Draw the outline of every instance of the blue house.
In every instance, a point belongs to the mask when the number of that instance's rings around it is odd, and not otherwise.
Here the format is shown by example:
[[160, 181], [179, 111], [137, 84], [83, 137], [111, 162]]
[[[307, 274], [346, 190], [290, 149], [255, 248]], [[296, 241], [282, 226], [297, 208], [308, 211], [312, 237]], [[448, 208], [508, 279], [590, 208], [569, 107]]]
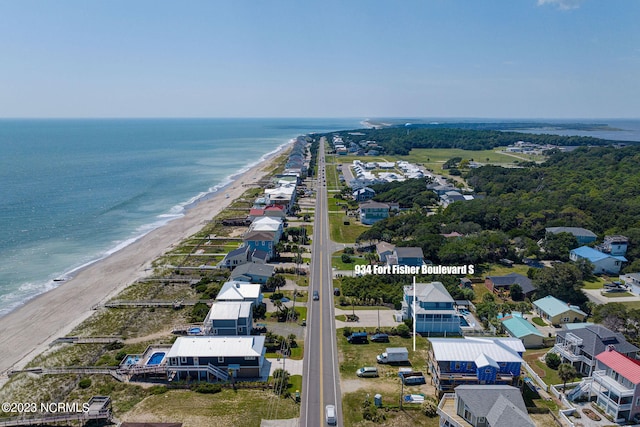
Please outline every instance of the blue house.
[[247, 263], [249, 264], [244, 264], [237, 267], [233, 270], [230, 276], [231, 280], [242, 282], [265, 284], [269, 278], [273, 276], [275, 268], [274, 265], [254, 263]]
[[628, 261], [625, 257], [620, 255], [614, 255], [602, 252], [587, 246], [583, 246], [578, 248], [577, 248], [570, 251], [570, 259], [576, 262], [582, 259], [585, 259], [591, 262], [594, 266], [593, 271], [594, 274], [604, 274], [619, 275], [623, 263]]
[[[460, 316], [454, 307], [454, 300], [441, 282], [433, 282], [431, 283], [415, 283], [415, 290], [416, 297], [415, 310], [415, 320], [416, 332], [422, 334], [428, 334], [433, 333], [461, 335]], [[414, 295], [413, 285], [404, 287], [404, 296], [402, 302], [402, 307], [403, 319], [409, 319], [414, 317], [413, 307]]]
[[277, 231], [248, 231], [243, 238], [243, 245], [248, 246], [251, 252], [258, 250], [266, 252], [269, 256], [269, 259], [275, 256], [275, 246], [277, 242]]
[[422, 248], [418, 247], [395, 247], [392, 253], [386, 257], [387, 263], [389, 265], [423, 266], [424, 262], [424, 257], [423, 253]]
[[194, 336], [192, 337], [178, 337], [166, 355], [166, 367], [169, 380], [228, 381], [230, 377], [250, 379], [258, 379], [268, 377], [268, 372], [262, 373], [265, 357], [265, 336], [228, 336], [224, 337], [202, 336]]
[[569, 233], [573, 235], [576, 239], [579, 245], [586, 245], [593, 242], [597, 239], [597, 235], [591, 231], [580, 227], [549, 227], [544, 230], [548, 233], [554, 234], [563, 233]]
[[525, 350], [523, 343], [517, 338], [429, 338], [431, 345], [428, 362], [433, 384], [440, 393], [451, 392], [459, 385], [472, 384], [484, 384], [515, 385], [519, 377], [523, 360], [522, 355]]

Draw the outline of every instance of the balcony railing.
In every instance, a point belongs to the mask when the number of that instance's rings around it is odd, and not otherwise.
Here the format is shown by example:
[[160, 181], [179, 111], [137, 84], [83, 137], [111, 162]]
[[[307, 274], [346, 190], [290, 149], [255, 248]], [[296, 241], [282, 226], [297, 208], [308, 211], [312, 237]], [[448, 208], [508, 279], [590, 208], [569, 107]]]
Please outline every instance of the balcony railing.
[[556, 344], [553, 349], [563, 358], [568, 360], [573, 363], [576, 362], [582, 362], [586, 364], [591, 365], [592, 361], [585, 356], [573, 353], [569, 348], [569, 346], [565, 344], [566, 345], [560, 344]]
[[606, 375], [606, 371], [602, 370], [598, 370], [593, 372], [592, 376], [595, 383], [596, 383], [600, 386], [595, 388], [600, 394], [604, 394], [607, 391], [613, 391], [617, 395], [621, 397], [628, 397], [634, 395], [634, 389], [626, 386], [617, 381], [611, 377]]

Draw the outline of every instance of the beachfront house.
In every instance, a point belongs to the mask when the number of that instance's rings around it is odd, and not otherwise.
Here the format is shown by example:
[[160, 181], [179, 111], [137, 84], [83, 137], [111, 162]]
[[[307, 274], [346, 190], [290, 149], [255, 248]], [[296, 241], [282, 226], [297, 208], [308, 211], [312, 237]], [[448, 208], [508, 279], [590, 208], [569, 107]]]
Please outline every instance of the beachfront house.
[[586, 245], [596, 241], [597, 235], [591, 231], [587, 229], [579, 227], [547, 227], [545, 230], [546, 233], [556, 234], [563, 233], [567, 233], [571, 234], [576, 238], [578, 245]]
[[274, 232], [275, 234], [274, 239], [276, 243], [280, 240], [283, 232], [283, 223], [282, 219], [278, 218], [270, 217], [263, 216], [255, 219], [249, 226], [249, 231], [261, 231]]
[[170, 381], [192, 380], [199, 381], [229, 381], [231, 377], [249, 379], [259, 379], [269, 376], [261, 372], [265, 361], [265, 336], [250, 336], [246, 337], [234, 336], [221, 337], [207, 336], [190, 336], [188, 337], [178, 337], [166, 356], [167, 375]]
[[233, 250], [226, 254], [224, 258], [221, 263], [221, 266], [232, 269], [240, 265], [245, 264], [249, 262], [250, 254], [250, 248], [247, 246], [242, 246]]
[[389, 211], [390, 209], [388, 204], [371, 201], [368, 201], [359, 205], [360, 215], [360, 219], [361, 223], [367, 225], [371, 225], [377, 222], [389, 217]]
[[620, 353], [635, 359], [637, 353], [640, 349], [627, 341], [620, 333], [612, 331], [604, 326], [592, 324], [586, 324], [584, 327], [567, 330], [558, 331], [556, 337], [556, 342], [552, 350], [560, 356], [563, 362], [573, 364], [577, 371], [581, 374], [590, 376], [595, 368], [596, 364], [596, 356], [611, 347]]
[[535, 425], [528, 414], [522, 394], [518, 388], [506, 385], [461, 385], [455, 388], [454, 393], [445, 393], [438, 406], [438, 414], [440, 418], [439, 427], [534, 427]]
[[253, 322], [252, 315], [253, 303], [248, 301], [215, 301], [212, 305], [204, 321], [205, 334], [216, 336], [235, 336], [250, 335], [253, 328]]
[[265, 284], [269, 278], [273, 276], [275, 268], [274, 265], [257, 263], [247, 263], [249, 264], [240, 265], [231, 272], [230, 278], [235, 281], [256, 283]]
[[266, 252], [269, 256], [269, 260], [275, 256], [275, 247], [278, 241], [277, 238], [277, 231], [248, 231], [243, 238], [243, 245], [248, 247], [250, 251], [259, 250]]
[[[442, 283], [438, 282], [432, 282], [430, 283], [415, 283], [415, 290], [416, 299], [415, 308], [415, 324], [416, 332], [422, 334], [428, 334], [432, 333], [461, 335], [461, 325], [460, 316], [455, 308], [453, 299]], [[414, 318], [414, 290], [413, 285], [404, 286], [404, 294], [402, 302], [402, 308], [403, 320]]]
[[570, 260], [577, 262], [584, 259], [590, 262], [593, 266], [593, 274], [603, 274], [618, 275], [624, 263], [628, 261], [623, 255], [614, 255], [603, 252], [587, 246], [581, 246], [581, 247], [571, 250], [569, 256]]
[[487, 276], [485, 279], [485, 286], [494, 293], [501, 292], [509, 292], [512, 285], [516, 284], [520, 286], [525, 297], [530, 297], [536, 289], [532, 282], [532, 280], [521, 274], [515, 273], [511, 273], [503, 276]]
[[227, 302], [250, 302], [254, 307], [262, 303], [261, 285], [257, 283], [252, 283], [236, 281], [229, 281], [224, 283], [217, 296], [216, 297], [216, 301]]
[[568, 395], [572, 400], [583, 395], [589, 401], [593, 401], [617, 423], [636, 422], [640, 421], [640, 361], [622, 354], [611, 347], [596, 356], [596, 366], [592, 376], [583, 379], [581, 383]]
[[501, 319], [502, 324], [506, 332], [512, 337], [520, 339], [522, 341], [525, 348], [539, 348], [543, 347], [544, 335], [532, 324], [521, 316], [508, 316]]
[[553, 325], [561, 325], [565, 323], [574, 323], [583, 322], [588, 315], [577, 306], [571, 305], [548, 294], [546, 297], [533, 301], [534, 312], [540, 317]]
[[429, 338], [431, 345], [428, 358], [429, 371], [432, 377], [432, 382], [439, 393], [452, 392], [458, 385], [475, 384], [515, 385], [519, 378], [523, 361], [522, 356], [525, 349], [521, 340], [514, 338]]

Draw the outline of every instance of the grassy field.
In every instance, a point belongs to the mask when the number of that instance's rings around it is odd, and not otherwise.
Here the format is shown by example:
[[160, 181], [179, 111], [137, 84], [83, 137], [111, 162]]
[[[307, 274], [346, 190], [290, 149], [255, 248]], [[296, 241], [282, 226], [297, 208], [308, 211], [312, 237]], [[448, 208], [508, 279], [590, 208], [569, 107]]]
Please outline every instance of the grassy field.
[[332, 254], [331, 262], [333, 267], [339, 270], [353, 270], [353, 265], [366, 265], [368, 262], [363, 256], [355, 254], [353, 255], [349, 255], [353, 262], [348, 263], [344, 263], [341, 258], [343, 251], [341, 250]]
[[225, 389], [221, 392], [216, 394], [200, 394], [187, 391], [175, 390], [159, 395], [150, 396], [137, 405], [133, 410], [124, 417], [125, 421], [143, 420], [147, 422], [162, 422], [168, 420], [176, 422], [181, 422], [185, 425], [230, 426], [259, 427], [262, 419], [280, 419], [291, 418], [299, 416], [299, 405], [289, 398], [282, 398], [267, 390], [253, 390], [241, 389], [235, 390]]
[[354, 243], [357, 237], [365, 231], [369, 229], [369, 227], [362, 225], [352, 217], [349, 218], [350, 224], [344, 226], [343, 221], [345, 217], [344, 213], [330, 213], [329, 216], [330, 236], [332, 240], [338, 243]]
[[437, 427], [439, 424], [439, 416], [430, 418], [425, 416], [420, 410], [420, 405], [405, 405], [401, 410], [399, 406], [399, 389], [398, 393], [387, 391], [381, 393], [383, 406], [378, 412], [384, 415], [385, 420], [377, 422], [368, 421], [363, 419], [362, 407], [364, 400], [369, 399], [373, 406], [373, 398], [368, 390], [360, 390], [350, 393], [343, 394], [343, 405], [344, 427], [350, 427], [354, 426], [363, 427], [384, 426], [382, 427], [402, 426]]
[[[366, 366], [376, 366], [376, 355], [383, 353], [387, 347], [406, 347], [409, 351], [409, 359], [412, 363], [413, 368], [416, 370], [426, 371], [426, 361], [428, 349], [428, 341], [424, 338], [420, 336], [416, 337], [416, 352], [412, 350], [412, 338], [402, 338], [398, 336], [390, 336], [390, 343], [381, 343], [369, 342], [369, 344], [349, 344], [343, 334], [343, 329], [338, 329], [338, 349], [341, 356], [340, 371], [342, 377], [349, 379], [356, 378], [355, 371], [361, 367]], [[380, 378], [371, 380], [379, 381], [387, 377], [397, 381], [397, 367], [393, 366], [379, 365]], [[369, 328], [371, 333], [375, 328]]]
[[[390, 343], [349, 344], [343, 334], [343, 329], [338, 329], [338, 349], [341, 362], [340, 366], [341, 380], [346, 384], [354, 381], [361, 386], [366, 383], [366, 388], [361, 388], [357, 391], [347, 392], [343, 395], [343, 413], [345, 426], [391, 426], [410, 425], [432, 427], [438, 426], [438, 417], [429, 418], [420, 413], [420, 405], [405, 405], [403, 410], [399, 409], [399, 402], [401, 387], [397, 374], [399, 366], [376, 364], [376, 355], [384, 352], [387, 347], [406, 347], [409, 351], [409, 359], [414, 370], [426, 372], [426, 360], [428, 349], [428, 341], [421, 336], [416, 337], [416, 352], [412, 350], [413, 346], [411, 338], [403, 338], [396, 336], [390, 336]], [[385, 419], [375, 423], [363, 419], [363, 403], [365, 399], [369, 398], [373, 404], [373, 394], [381, 394], [384, 407], [377, 412], [384, 415]], [[377, 366], [379, 374], [378, 378], [359, 379], [356, 375], [356, 370], [364, 366]], [[433, 387], [427, 384], [420, 386], [414, 386], [404, 389], [406, 393], [422, 393], [426, 395], [433, 395]], [[373, 332], [373, 328], [367, 328], [368, 332]]]

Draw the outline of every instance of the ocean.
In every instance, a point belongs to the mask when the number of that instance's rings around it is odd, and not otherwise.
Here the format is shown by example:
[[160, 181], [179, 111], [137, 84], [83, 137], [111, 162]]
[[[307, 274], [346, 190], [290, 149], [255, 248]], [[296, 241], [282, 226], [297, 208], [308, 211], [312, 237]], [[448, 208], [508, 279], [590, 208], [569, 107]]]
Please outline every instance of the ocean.
[[0, 317], [39, 294], [61, 284], [59, 280], [131, 243], [150, 231], [182, 215], [189, 206], [225, 186], [234, 177], [297, 136], [303, 134], [361, 127], [359, 119], [86, 119], [78, 120], [2, 119], [0, 123]]

